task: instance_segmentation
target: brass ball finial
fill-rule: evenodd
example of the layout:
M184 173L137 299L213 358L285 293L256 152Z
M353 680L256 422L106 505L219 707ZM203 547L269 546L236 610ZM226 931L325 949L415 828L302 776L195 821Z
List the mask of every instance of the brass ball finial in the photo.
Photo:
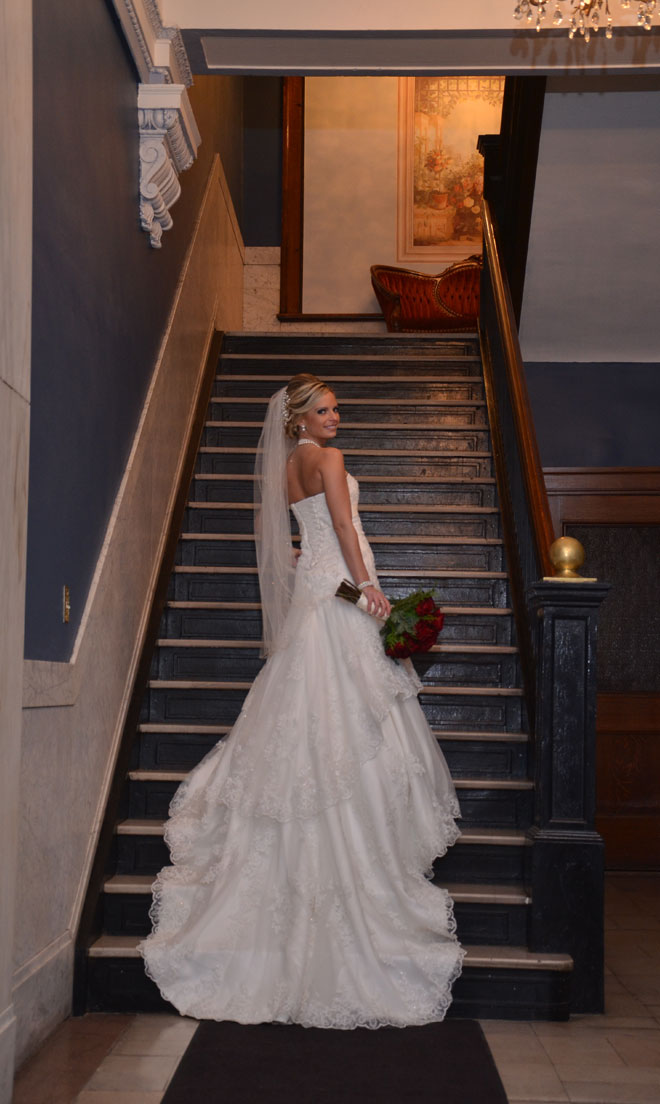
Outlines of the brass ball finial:
M577 570L583 563L585 559L585 552L583 547L577 539L567 536L563 536L554 541L550 547L549 554L556 573L556 577L567 579L577 579L581 578Z

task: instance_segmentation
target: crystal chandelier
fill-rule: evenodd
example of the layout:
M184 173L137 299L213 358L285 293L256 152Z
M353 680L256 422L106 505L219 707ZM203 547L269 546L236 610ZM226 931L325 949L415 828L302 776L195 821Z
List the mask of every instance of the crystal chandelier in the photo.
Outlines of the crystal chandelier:
M568 32L571 39L578 35L583 36L586 42L604 25L606 38L611 39L613 34L613 22L610 12L610 0L551 0L554 11L552 22L555 27L564 25L565 15L564 5L568 3ZM514 11L514 18L530 23L535 21L535 30L540 31L547 17L550 0L519 0ZM660 0L637 0L637 26L650 31L653 18L660 10ZM631 7L631 0L620 0L621 6L625 11Z

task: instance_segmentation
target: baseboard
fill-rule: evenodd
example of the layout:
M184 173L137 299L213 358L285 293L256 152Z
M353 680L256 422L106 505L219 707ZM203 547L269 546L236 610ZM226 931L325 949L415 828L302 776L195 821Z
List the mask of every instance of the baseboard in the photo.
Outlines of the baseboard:
M14 975L13 1002L17 1025L15 1063L17 1068L29 1057L47 1035L64 1019L71 1013L71 975L73 959L73 945L71 933L67 931L22 966Z
M15 1053L16 1019L14 1012L13 1005L9 1005L0 1015L0 1104L11 1104L13 1088Z
M119 492L110 518L70 664L26 662L24 673L21 816L19 845L23 873L18 892L15 960L21 969L49 946L61 931L76 932L149 615L208 352L217 322L224 328L240 329L242 318L242 250L219 159L215 157ZM21 998L17 1006L17 1049L24 1056L54 1025L52 1008L61 1019L70 1007L73 947L69 945L63 969L55 972L47 1005ZM37 994L39 970L18 991Z

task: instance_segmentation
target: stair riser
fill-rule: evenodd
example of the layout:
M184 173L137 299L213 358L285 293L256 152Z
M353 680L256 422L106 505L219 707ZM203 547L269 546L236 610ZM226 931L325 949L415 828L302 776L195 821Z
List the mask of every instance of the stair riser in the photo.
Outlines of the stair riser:
M381 572L379 576L381 587L391 600L407 595L414 590L433 589L440 605L491 605L503 608L507 606L506 579L457 579L420 577L410 580ZM237 573L199 574L180 572L175 575L174 598L178 601L236 601L259 602L258 575Z
M535 970L481 970L465 967L453 988L449 1015L464 1018L561 1021L569 1018L571 994L571 972Z
M220 737L216 734L180 733L159 733L140 733L138 765L143 769L191 770L219 741Z
M464 967L462 974L453 987L453 999L448 1015L468 1018L540 1020L567 1020L570 1012L570 973L538 970L481 970ZM174 1013L173 1007L162 998L154 982L145 976L143 962L135 958L117 959L99 959L89 960L87 979L87 1007L90 1012L143 1012Z
M456 903L455 908L459 940L465 945L483 944L488 936L488 942L501 946L520 946L526 942L527 910L526 906L480 903ZM144 937L152 930L149 915L152 899L151 894L113 894L104 894L104 931L110 935Z
M521 723L521 698L483 695L470 696L457 694L431 695L422 692L420 700L429 724L442 729L478 731L520 731ZM233 724L238 716L246 692L237 690L191 689L168 689L149 690L149 720L154 723Z
M501 546L448 545L390 544L378 543L372 544L377 570L410 568L416 570L458 569L468 571L503 571L503 552ZM255 543L250 539L243 541L223 541L185 540L180 543L177 558L177 564L196 566L256 566Z
M406 537L413 542L417 536L466 537L481 539L500 536L498 515L494 513L468 514L445 512L436 514L422 512L406 513L387 512L376 510L361 511L361 520L365 534L379 536L387 534ZM254 530L254 515L251 509L214 506L210 504L199 507L188 507L185 513L183 531L187 533L244 533L251 537Z
M484 790L459 789L458 797L461 808L463 826L501 828L526 828L530 822L531 790ZM167 818L170 803L178 787L178 782L134 780L129 783L128 814L129 818L163 820Z
M458 694L436 695L428 695L422 690L420 700L428 722L431 726L439 729L498 732L522 731L522 699L518 697L484 696L471 696Z
M342 402L340 409L342 420L357 423L389 422L404 425L411 423L431 426L474 426L483 427L487 424L486 406L456 405L429 405L421 398L419 403L402 406L395 403L375 406L368 403L355 404L349 401ZM266 411L266 402L238 403L228 399L211 400L209 408L209 421L263 421Z
M419 452L424 450L455 452L481 452L490 450L489 431L485 428L474 428L464 425L451 429L438 425L427 430L408 429L403 423L400 428L393 429L387 428L370 429L361 427L351 428L341 424L334 442L339 449L392 449ZM256 420L259 424L255 426L243 426L205 425L201 444L208 447L256 447L260 435L263 416L262 410L259 418L249 420L245 412L237 421Z
M311 372L323 380L331 376L330 385L343 389L344 384L349 387L352 377L370 377L370 382L357 384L363 389L403 375L428 377L430 383L436 382L438 376L455 378L459 382L463 380L481 382L482 374L478 360L467 356L463 358L455 356L442 357L414 356L401 359L390 357L383 361L374 359L373 353L366 352L358 355L346 355L344 360L337 357L311 357L302 364L285 357L276 361L251 357L231 357L223 358L223 372L235 376L264 375L272 371L273 375L282 377L273 387L273 391L285 385L292 376L303 370ZM360 355L372 358L360 360Z
M186 690L170 689L150 689L149 694L149 721L156 723L220 724L218 725L232 724L236 721L246 695L246 691L195 689Z
M406 476L412 480L418 477L431 477L441 479L447 477L459 477L467 480L493 477L491 457L462 458L453 456L449 453L444 457L404 456L365 456L350 454L344 456L347 469L359 479L365 475L389 475ZM255 453L199 453L195 472L201 474L254 474Z
M457 843L445 855L434 862L434 882L441 887L451 883L521 885L525 883L525 872L524 868L525 850L524 844L518 846Z
M188 610L168 609L163 617L160 634L162 638L195 639L261 639L261 614L259 610ZM491 645L511 645L512 618L508 616L474 615L446 615L440 641L444 643L457 643Z
M158 648L152 667L152 677L163 680L214 679L221 681L242 680L254 680L265 661L260 657L258 648L227 648L176 646ZM515 687L518 683L517 656L494 656L450 655L439 653L427 653L413 657L414 665L420 677L426 685L447 685L503 687Z
M520 682L517 655L457 655L429 652L414 656L413 661L416 671L424 684L443 686L473 686L510 688L519 686ZM444 642L442 632L439 637L440 643Z
M442 887L450 883L524 885L524 846L507 846L458 843L448 851L446 855L434 863L434 881ZM168 849L162 836L117 836L117 860L116 873L121 874L156 874L170 861Z
M328 372L323 376L338 400L342 414L344 404L355 398L359 399L371 397L395 401L399 399L426 401L463 401L484 400L483 383L479 377L468 377L451 381L435 382L431 379L422 383L403 380L380 379L375 389L374 382L354 381L349 378L337 381L327 379L332 373ZM284 379L278 378L252 380L248 379L228 379L222 374L214 381L212 397L226 399L270 396L287 382L288 376ZM378 417L379 406L372 409ZM266 374L258 370L254 375ZM360 376L359 365L355 374ZM414 375L408 368L407 375Z
M450 771L454 779L468 778L523 779L528 776L528 743L507 743L481 742L477 740L457 742L440 738L439 742L446 759Z
M427 484L411 482L402 484L363 484L360 489L360 504L421 505L452 505L474 507L491 507L496 505L495 484L444 484L440 482ZM254 480L230 480L206 478L197 474L191 484L191 501L202 502L254 502Z
M321 364L327 363L334 356L377 356L381 365L391 355L394 363L398 365L420 359L432 360L473 356L479 355L479 343L477 337L465 334L446 335L442 337L426 337L411 335L396 337L384 333L380 335L334 335L331 348L326 337L319 335L278 335L275 349L273 349L273 334L251 335L226 335L223 341L222 364L232 363L232 354L238 354L238 364L252 355L271 358L274 352L283 357L289 356L322 357ZM307 364L299 369L315 372L319 365ZM288 365L295 373L295 367L289 361ZM257 362L264 363L263 358Z
M459 742L440 738L439 743L454 779L480 777L497 779L526 778L528 771L528 747L526 743L496 743L489 741L472 740ZM195 733L156 733L146 732L140 734L138 765L144 769L190 770L213 748L220 738L211 732L207 735Z

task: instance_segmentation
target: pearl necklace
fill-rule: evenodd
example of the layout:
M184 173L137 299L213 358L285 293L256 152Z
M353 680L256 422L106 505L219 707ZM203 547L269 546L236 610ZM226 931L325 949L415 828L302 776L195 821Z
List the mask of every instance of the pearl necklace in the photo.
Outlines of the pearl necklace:
M309 444L320 448L321 446L316 442L310 439L306 438L301 438L296 441L296 446L304 445L305 444Z

